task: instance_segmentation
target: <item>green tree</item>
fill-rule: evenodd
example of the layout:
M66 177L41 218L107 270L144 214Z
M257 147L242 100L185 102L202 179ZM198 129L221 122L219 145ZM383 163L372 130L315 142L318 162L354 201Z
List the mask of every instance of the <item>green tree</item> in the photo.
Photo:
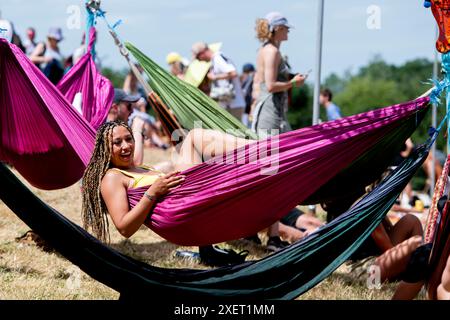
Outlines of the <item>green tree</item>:
M120 70L115 70L109 67L103 67L101 71L102 75L109 79L112 83L115 88L122 88L123 86L124 80L128 72L127 68Z
M395 82L391 80L381 80L366 76L364 77L356 77L350 80L345 90L335 96L334 100L338 106L339 105L344 116L351 115L394 104L398 103L406 99L404 95L397 90L397 86Z
M312 104L312 96L313 88L308 84L306 84L297 88L293 88L290 93L289 105L288 114L288 120L293 129L297 129L311 125L312 121L312 110L309 109Z

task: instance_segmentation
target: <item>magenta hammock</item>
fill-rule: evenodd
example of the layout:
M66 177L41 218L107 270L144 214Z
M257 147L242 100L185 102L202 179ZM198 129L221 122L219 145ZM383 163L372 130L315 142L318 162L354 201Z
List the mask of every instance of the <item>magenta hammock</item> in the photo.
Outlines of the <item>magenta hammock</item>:
M187 245L199 245L235 239L252 234L272 224L296 205L314 198L325 201L357 184L364 186L372 174L374 179L399 150L421 121L428 109L429 98L422 98L413 101L294 131L249 145L232 153L236 156L233 163L217 163L214 159L185 171L187 178L183 185L160 201L145 223L163 237L175 243ZM54 189L66 187L80 179L93 150L95 135L93 128L70 104L59 91L28 59L18 48L0 38L0 125L0 159L13 165L32 184L43 189ZM144 189L130 190L129 199L132 206L142 195Z
M218 158L210 160L186 171L186 180L182 186L172 192L159 202L145 224L162 237L174 243L182 245L202 245L216 243L239 238L253 234L269 226L278 220L290 210L316 192L329 181L357 164L361 167L363 163L370 164L376 157L366 157L371 152L387 157L395 155L394 149L398 152L406 139L414 130L424 115L429 102L429 98L422 98L408 103L397 105L286 133L268 140L257 142L234 151L228 155L230 161L234 157L234 163L219 163ZM140 199L147 188L128 189L129 204L132 208ZM260 159L257 155L264 149L271 149L271 153Z
M96 33L95 28L91 28L89 34L89 43L86 54L77 62L61 80L56 86L64 95L68 101L73 102L77 95L81 95L81 109L83 117L96 129L105 121L109 109L113 101L114 95L114 89L112 83L98 72L92 55L91 50L96 38Z
M0 160L11 164L33 185L42 189L56 189L66 187L74 183L80 179L92 153L95 139L95 131L92 127L71 105L62 94L26 56L20 49L4 40L0 39Z

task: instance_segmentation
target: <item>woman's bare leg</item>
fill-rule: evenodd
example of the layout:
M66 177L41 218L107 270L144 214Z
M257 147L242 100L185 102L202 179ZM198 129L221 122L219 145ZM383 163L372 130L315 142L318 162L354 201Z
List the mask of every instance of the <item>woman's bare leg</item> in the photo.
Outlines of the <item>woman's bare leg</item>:
M296 227L298 228L302 228L306 229L311 232L318 228L324 224L321 220L314 216L307 213L306 213L299 216L296 221Z
M279 233L282 238L290 243L296 242L297 241L303 238L307 233L301 231L296 228L286 225L282 223L278 223L279 225Z
M414 250L422 244L422 236L415 236L406 240L383 253L382 255L376 258L375 263L380 269L381 282L394 279L404 271L409 261L411 255Z
M408 214L401 218L388 233L392 243L395 246L412 237L417 236L423 236L423 229L420 221L415 215Z
M180 149L178 158L174 163L175 169L181 171L185 170L212 158L226 153L253 142L256 140L254 140L239 138L228 134L213 130L196 128L196 129L191 130L185 138ZM269 237L279 236L279 223L277 222L269 227L268 232Z
M398 286L392 298L392 300L411 300L415 298L420 291L424 283L423 281L415 283L409 283L402 281L401 281Z
M175 166L176 170L182 171L199 164L213 157L224 154L235 149L250 143L254 142L254 140L239 138L228 134L213 130L196 128L196 129L191 130L185 138L179 150L179 155L175 162Z

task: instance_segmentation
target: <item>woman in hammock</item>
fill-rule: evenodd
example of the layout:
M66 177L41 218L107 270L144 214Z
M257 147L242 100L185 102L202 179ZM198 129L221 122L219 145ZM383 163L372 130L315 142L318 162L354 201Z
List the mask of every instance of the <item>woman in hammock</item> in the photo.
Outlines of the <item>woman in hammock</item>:
M109 213L117 230L125 237L130 237L138 230L151 213L157 202L160 198L181 184L185 180L180 172L203 162L208 159L252 142L254 140L246 140L212 130L196 129L191 130L185 138L179 149L179 153L172 162L174 171L167 174L147 167L136 167L133 162L134 142L132 130L122 121L105 122L98 130L93 154L83 176L83 196L82 217L85 228L91 228L94 233L100 240L105 241L109 238L107 213ZM148 189L135 207L130 210L127 197L127 189L149 185Z

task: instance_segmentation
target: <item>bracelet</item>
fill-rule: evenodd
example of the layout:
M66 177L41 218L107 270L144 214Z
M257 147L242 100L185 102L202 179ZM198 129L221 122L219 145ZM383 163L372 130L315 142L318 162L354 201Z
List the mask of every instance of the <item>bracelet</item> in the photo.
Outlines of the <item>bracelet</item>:
M148 200L152 201L150 202L156 201L156 197L155 195L151 195L146 191L145 193L144 191L144 195Z

